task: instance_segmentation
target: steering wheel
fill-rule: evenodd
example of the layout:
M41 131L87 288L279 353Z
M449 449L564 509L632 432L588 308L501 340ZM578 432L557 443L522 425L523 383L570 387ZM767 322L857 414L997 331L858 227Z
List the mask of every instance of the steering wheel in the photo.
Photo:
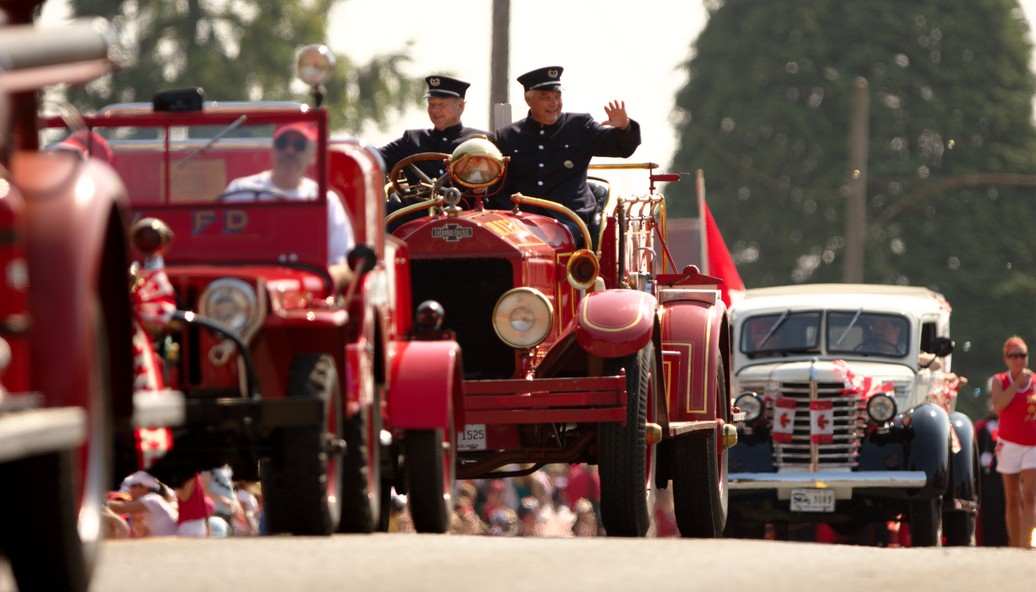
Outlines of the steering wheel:
M863 341L855 347L853 349L854 352L865 351L870 351L882 353L898 353L899 350L897 345L888 341L878 338L870 338ZM885 351L887 347L887 352Z
M389 173L389 179L394 191L403 199L417 200L427 198L432 194L433 188L437 188L442 184L443 178L447 176L431 178L415 164L425 161L435 161L442 162L450 158L450 154L433 152L423 152L406 157L397 163ZM411 184L404 172L405 168L420 180L420 184Z

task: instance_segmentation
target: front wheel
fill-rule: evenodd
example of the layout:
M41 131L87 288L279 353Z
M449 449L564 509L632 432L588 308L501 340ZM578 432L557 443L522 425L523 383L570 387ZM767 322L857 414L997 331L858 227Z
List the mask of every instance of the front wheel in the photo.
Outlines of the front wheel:
M449 527L452 508L452 492L454 477L455 455L453 443L444 437L444 430L440 428L432 430L408 430L403 442L404 458L404 476L406 483L408 504L415 530L420 533L445 533Z
M674 508L678 527L682 537L714 538L722 536L726 520L727 506L727 492L725 486L725 470L722 476L718 467L717 438L715 433L709 432L704 436L687 436L676 439L673 470Z
M943 519L944 532L946 539L946 546L975 546L976 520L976 513L965 510L954 510L945 512Z
M333 358L323 354L306 354L296 358L293 362L288 381L288 396L316 398L322 402L325 413L323 423L313 426L285 428L275 438L275 449L269 459L263 462L261 474L267 530L270 534L289 533L300 535L330 535L338 525L341 515L339 492L341 488L341 455L331 450L330 439L337 439L342 426L338 377Z
M653 344L649 343L635 355L608 360L604 370L609 374L617 374L621 368L626 370L627 414L625 425L621 426L617 423L605 423L600 426L600 447L599 462L601 489L601 521L608 536L644 537L650 524L647 503L647 451L645 427L648 396L653 358Z
M911 501L909 506L910 536L912 547L936 547L941 546L942 528L942 496L932 499Z

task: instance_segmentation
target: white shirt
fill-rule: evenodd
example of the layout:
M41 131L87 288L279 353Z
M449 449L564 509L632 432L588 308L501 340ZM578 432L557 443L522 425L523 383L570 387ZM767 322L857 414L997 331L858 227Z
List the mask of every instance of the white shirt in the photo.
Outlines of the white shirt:
M264 201L273 201L279 196L295 200L316 200L319 187L315 180L303 178L298 189L285 189L276 185L271 181L272 171L265 171L252 175L238 178L231 181L224 191L223 201L229 202ZM341 201L333 191L327 192L328 215L328 230L329 264L342 263L355 243L353 230Z
M177 534L177 525L178 511L173 505L156 492L150 492L135 500L147 507L147 515L146 519L149 536L173 536Z

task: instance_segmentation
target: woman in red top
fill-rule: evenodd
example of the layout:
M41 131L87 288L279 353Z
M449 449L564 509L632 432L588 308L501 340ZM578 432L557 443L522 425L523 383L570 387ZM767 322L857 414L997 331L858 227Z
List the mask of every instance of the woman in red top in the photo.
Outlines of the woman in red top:
M999 449L997 455L998 471L1002 476L1004 486L1005 516L1011 546L1027 548L1033 544L1033 530L1036 526L1036 390L1033 383L1033 372L1027 367L1028 351L1026 343L1016 336L1008 339L1004 345L1005 362L1009 371L997 374L992 382L990 402L994 411L999 414Z

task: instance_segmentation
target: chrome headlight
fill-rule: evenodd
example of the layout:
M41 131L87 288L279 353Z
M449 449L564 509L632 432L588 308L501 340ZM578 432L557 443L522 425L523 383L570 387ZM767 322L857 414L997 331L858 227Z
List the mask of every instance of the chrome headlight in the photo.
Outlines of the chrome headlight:
M757 394L752 392L745 392L737 397L734 404L739 410L745 414L744 419L745 422L753 422L761 416L763 408L763 402Z
M503 176L505 168L505 161L499 150L493 143L483 136L469 139L460 144L452 153L449 166L452 178L459 183L470 188L477 188L486 187L495 183Z
M872 420L878 423L884 423L889 421L897 414L897 405L894 398L884 393L880 393L872 396L868 399L866 407L868 415Z
M217 321L225 327L244 337L248 330L258 324L260 312L258 300L256 292L251 285L244 281L234 278L222 278L209 284L201 295L199 306L199 314Z
M536 346L544 340L548 335L553 323L553 308L549 300L536 289L523 287L510 290L498 300L493 313L493 327L500 339L513 348L527 348Z

